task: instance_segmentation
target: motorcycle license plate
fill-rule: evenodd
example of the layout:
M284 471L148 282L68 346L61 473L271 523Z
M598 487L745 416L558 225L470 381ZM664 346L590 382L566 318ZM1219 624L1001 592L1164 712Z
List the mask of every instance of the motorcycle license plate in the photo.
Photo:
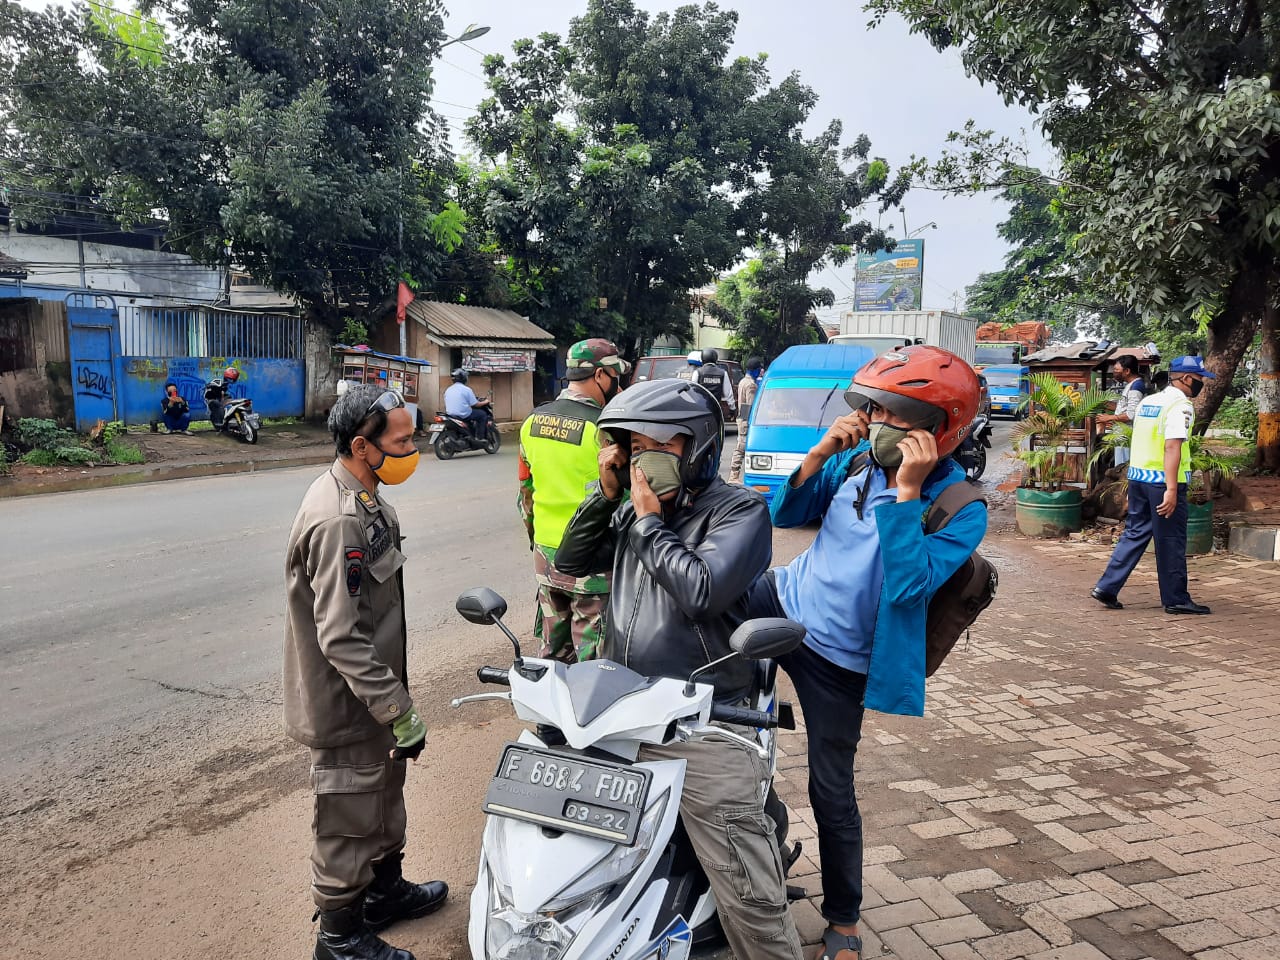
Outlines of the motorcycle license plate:
M487 813L518 819L559 830L610 840L629 847L635 843L639 822L645 809L652 775L648 770L510 743L505 747L496 772L489 786L482 809Z
M430 435L434 435L440 433L443 429L443 424L431 424L426 432Z

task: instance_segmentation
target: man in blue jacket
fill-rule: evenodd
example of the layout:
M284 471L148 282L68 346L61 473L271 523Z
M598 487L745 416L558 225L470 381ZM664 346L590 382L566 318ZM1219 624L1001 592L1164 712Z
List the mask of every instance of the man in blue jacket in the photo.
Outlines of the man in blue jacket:
M975 550L986 532L986 504L971 502L935 534L925 536L923 520L941 490L964 479L964 470L950 458L976 417L980 389L976 374L963 360L939 348L918 345L887 352L858 371L845 398L853 412L836 420L772 501L772 519L778 527L799 526L821 519L822 525L812 545L787 566L768 571L753 591L750 616L786 616L803 624L809 632L802 648L780 661L796 687L808 734L809 794L817 823L824 898L822 912L829 925L819 960L860 960L862 945L857 933L862 895L862 827L854 787L854 766L864 707L895 714L923 715L926 616L933 595Z

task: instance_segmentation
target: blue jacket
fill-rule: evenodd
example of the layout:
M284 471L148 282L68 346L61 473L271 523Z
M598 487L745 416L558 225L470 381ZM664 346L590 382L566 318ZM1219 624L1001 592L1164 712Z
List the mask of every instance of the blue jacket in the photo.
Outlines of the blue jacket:
M941 490L964 479L964 470L951 458L943 459L922 485L921 501L885 503L876 508L875 519L880 540L884 574L872 645L864 703L867 708L894 714L923 716L925 676L925 633L928 605L933 596L977 548L987 531L986 505L977 501L963 508L941 531L925 537L924 516ZM830 503L846 482L851 458L869 449L866 440L855 449L830 458L821 471L797 489L783 483L772 501L771 512L775 526L796 527L823 518Z

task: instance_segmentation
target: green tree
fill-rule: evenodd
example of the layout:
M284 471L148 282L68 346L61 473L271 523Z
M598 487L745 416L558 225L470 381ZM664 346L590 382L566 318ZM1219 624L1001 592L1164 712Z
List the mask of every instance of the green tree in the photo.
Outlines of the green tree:
M650 16L628 0L591 0L585 14L572 22L567 41L551 33L515 44L512 59L492 55L484 64L491 92L467 130L491 168L479 178L487 227L508 258L505 267L515 301L562 339L589 334L612 336L634 355L663 333L689 337L690 292L710 283L740 260L745 246L760 245L778 253L794 286L838 244L870 241L874 233L868 225L849 226L848 209L876 161L866 161L851 175L839 170L838 125L811 143L799 134L817 99L794 75L771 86L764 58L730 57L738 15L707 4ZM810 292L807 304L789 296L779 322L803 316L822 295ZM867 189L890 190L882 181ZM804 220L823 224L811 231Z
M841 266L856 252L892 248L892 239L867 221L855 219L864 206L874 202L882 212L898 204L910 184L907 170L890 181L888 164L882 158L870 158L870 139L861 135L851 147L841 149L842 125L834 121L817 138L805 139L796 128L773 147L769 158L767 183L745 196L741 207L744 222L755 226L758 258L740 275L746 295L736 297L730 288L712 309L735 331L735 339L746 352L772 358L789 345L816 342L820 337L812 309L835 304L831 289L810 287L809 280L814 271L826 265ZM850 171L843 165L854 162Z
M28 11L7 0L0 12L0 107L9 122L0 137L4 181L9 186L17 217L43 222L58 214L85 213L129 225L162 216L168 227L167 245L208 264L243 264L258 281L295 294L335 327L348 312L370 313L380 305L404 273L425 285L466 224L443 206L448 176L439 125L428 105L433 86L431 65L442 40L441 0L347 0L335 5L302 0L181 0L165 6L172 38L154 20L102 7Z
M1073 250L1120 301L1141 312L1153 324L1199 332L1207 339L1206 364L1218 374L1199 399L1199 423L1206 425L1224 395L1237 364L1274 301L1280 245L1280 105L1270 81L1280 57L1274 10L1267 4L1132 0L1088 4L1059 0L1013 5L999 0L869 0L876 19L894 10L939 49L958 48L968 73L997 88L1006 100L1038 111L1042 130L1059 153L1061 168L1054 180L1080 229ZM1012 162L1008 145L971 128L958 138L962 151L933 168L941 183L957 189L1008 184ZM1280 385L1265 400L1259 440L1272 465L1280 463ZM1280 351L1273 324L1263 345L1272 365Z
M1054 337L1070 341L1078 334L1128 343L1145 342L1148 338L1139 313L1119 302L1096 279L1095 270L1084 268L1071 249L1076 231L1066 217L1070 209L1058 201L1062 188L1047 182L1038 169L1009 170L1009 182L999 194L1009 205L1009 215L996 229L1001 238L1011 245L1001 270L982 274L965 289L967 314L981 320L1009 324L1025 321L1040 321L1048 324Z

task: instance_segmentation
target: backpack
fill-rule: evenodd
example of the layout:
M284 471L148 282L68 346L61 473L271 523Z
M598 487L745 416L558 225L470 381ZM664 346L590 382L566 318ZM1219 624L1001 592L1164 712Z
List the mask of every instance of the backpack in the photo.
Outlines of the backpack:
M998 573L990 561L975 550L960 567L938 590L929 602L926 624L925 677L932 675L979 616L994 600L998 586ZM945 488L934 500L924 518L925 535L931 535L942 529L957 514L972 502L986 500L980 484L967 478ZM870 462L869 454L863 453L851 459L848 476L859 474Z
M998 574L991 562L975 550L935 594L929 603L926 626L926 653L925 676L932 676L963 634L967 637L969 629L979 616L994 600L998 586ZM970 503L981 500L986 503L979 483L966 479L944 489L930 506L924 521L926 535L934 533L946 526L950 519Z

